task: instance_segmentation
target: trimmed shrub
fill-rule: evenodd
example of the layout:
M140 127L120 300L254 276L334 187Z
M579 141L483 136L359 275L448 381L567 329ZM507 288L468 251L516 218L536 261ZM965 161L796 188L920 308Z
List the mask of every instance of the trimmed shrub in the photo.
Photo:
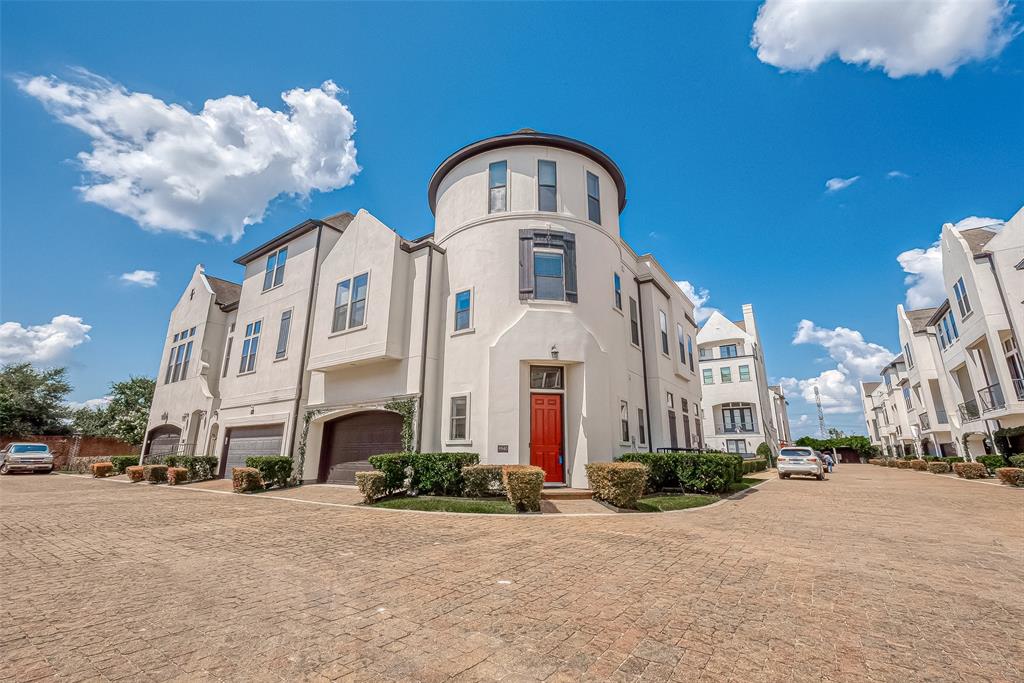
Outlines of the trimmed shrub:
M910 461L911 468L918 471L926 471L927 469L928 462L922 459L918 459Z
M213 478L217 470L218 462L218 458L211 456L186 456L179 459L178 466L187 469L188 473L188 479L192 481L199 481Z
M263 482L259 469L248 467L237 467L232 469L232 480L234 493L243 493L253 491L258 491L263 489Z
M742 457L736 454L712 452L704 453L677 452L659 453L641 453L626 453L617 460L621 462L638 462L647 466L649 470L647 490L653 492L671 488L680 488L685 491L711 493L722 493L727 492L731 484L740 480L744 470L744 462Z
M1015 467L996 468L996 474L1002 483L1012 486L1024 487L1024 469Z
M951 470L950 464L943 461L935 461L927 463L927 470L932 473L941 474L949 473Z
M100 462L91 464L92 476L95 478L101 478L114 475L114 467L112 463L108 462Z
M529 465L504 465L502 473L503 484L509 501L519 512L536 512L540 510L540 501L544 483L545 473L542 468Z
M941 456L929 455L924 455L920 458L928 462L932 462L941 460Z
M669 488L679 488L679 482L675 472L671 456L676 454L666 453L644 452L625 453L616 461L623 462L631 462L643 464L648 468L648 478L646 488L647 492L657 492Z
M293 459L285 456L251 456L246 458L245 463L246 467L259 470L264 485L271 486L284 487L288 485L293 473Z
M183 456L175 455L167 455L161 460L159 464L163 464L170 468L178 467Z
M648 469L644 464L633 462L612 462L610 463L587 463L585 467L590 487L594 494L594 498L607 502L619 508L635 508L637 501L643 493L647 482Z
M503 465L481 464L464 466L461 471L463 480L463 495L470 497L482 497L492 495L505 495L502 479Z
M139 482L144 480L144 466L133 465L126 468L125 472L131 482Z
M1024 454L1019 454L1010 456L1009 459L1013 467L1024 468Z
M941 459L951 465L958 462L964 462L963 457L959 456L945 456Z
M763 471L767 469L767 460L758 458L759 459L743 460L742 469L743 474L753 473L754 472Z
M123 456L114 456L109 459L117 475L118 474L123 474L128 467L137 465L139 461L139 456L129 455Z
M372 504L378 499L384 496L386 492L386 477L382 472L374 470L375 471L364 471L356 472L356 483L361 493L366 504Z
M167 481L168 485L179 485L189 482L188 469L183 467L169 467L167 471Z
M976 457L976 461L985 465L990 474L995 474L995 471L1000 468L1005 467L1007 464L1001 455L984 455Z
M900 469L911 469L911 460L895 460L895 466Z
M375 469L384 473L386 480L386 488L388 493L404 490L413 495L420 493L456 496L461 494L463 487L462 468L479 463L479 456L475 453L444 452L446 453L396 453L371 456L368 461Z
M761 442L757 447L755 452L758 458L766 460L770 460L772 453L771 449L765 442Z
M143 465L143 474L145 480L151 483L156 483L165 482L167 479L167 474L168 466L161 464Z
M890 467L894 468L898 466L897 464L899 461L895 459L891 458L887 458L886 460L885 458L884 464L886 467Z
M958 477L969 479L977 479L987 477L988 472L984 464L975 462L958 462L953 464L953 468Z

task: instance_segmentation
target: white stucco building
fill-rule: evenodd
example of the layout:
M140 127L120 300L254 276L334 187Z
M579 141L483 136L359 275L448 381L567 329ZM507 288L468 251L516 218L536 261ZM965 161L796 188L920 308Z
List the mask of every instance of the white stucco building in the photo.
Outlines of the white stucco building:
M742 320L732 321L716 310L704 323L697 337L702 388L703 440L708 449L740 453L754 453L759 445L764 441L776 456L781 445L790 441L788 418L784 394L778 385L769 386L762 347L752 305L744 304Z
M236 260L245 269L241 286L212 278L198 268L172 315L161 363L172 370L158 380L145 452L184 450L219 456L223 475L253 454L292 454L304 480L350 482L371 454L402 449L403 427L411 431L412 446L424 451L472 451L489 463L532 463L545 468L548 483L586 486L584 464L635 450L694 446L700 442L701 385L697 378L693 305L651 255L637 255L620 236L619 215L625 204L625 179L615 163L599 149L570 138L524 130L475 142L447 157L429 180L428 201L435 218L433 234L409 241L364 210L301 223ZM182 340L193 345L191 364L174 370Z

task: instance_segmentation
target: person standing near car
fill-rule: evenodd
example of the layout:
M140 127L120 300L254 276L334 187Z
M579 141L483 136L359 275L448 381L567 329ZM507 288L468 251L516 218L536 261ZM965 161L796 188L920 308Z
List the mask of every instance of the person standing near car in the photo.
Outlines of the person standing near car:
M826 452L825 457L825 465L826 463L828 473L832 473L833 469L834 461L832 454Z

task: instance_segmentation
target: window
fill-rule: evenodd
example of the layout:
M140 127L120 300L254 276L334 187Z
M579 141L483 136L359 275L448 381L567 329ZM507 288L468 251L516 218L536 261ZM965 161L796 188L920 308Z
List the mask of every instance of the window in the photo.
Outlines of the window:
M739 365L739 381L743 382L750 381L751 377L750 376L749 365Z
M910 350L909 343L903 345L904 355L906 360L909 368L914 368L914 360Z
M232 349L233 337L229 337L227 340L223 366L222 371L222 377L226 377L228 372L231 350Z
M703 360L712 358L713 356L710 349L706 347L702 347L704 348L699 348L699 359Z
M255 370L255 365L257 353L259 345L262 321L256 321L246 326L244 342L242 348L239 370L240 374L252 372Z
M964 284L962 276L954 285L954 291L961 315L961 319L965 319L972 311L972 308Z
M332 333L362 326L365 321L368 273L364 273L351 279L345 279L338 283L336 290L334 313L332 324Z
M464 290L456 293L455 298L455 323L454 327L455 331L470 330L471 322L471 290Z
M554 161L542 160L538 160L538 210L553 212L557 210L556 205L557 188L556 171L556 165Z
M468 422L468 396L452 396L450 407L450 430L449 437L451 441L465 441L469 439Z
M165 384L176 382L186 377L192 350L193 343L191 340L184 344L184 340L191 334L187 331L173 335L172 345L180 341L183 343L177 344L172 346L169 354L165 377Z
M684 397L680 397L680 402L681 412L688 413L688 400Z
M601 223L599 178L588 171L586 174L586 183L588 206L588 217L590 221L599 224Z
M705 368L702 370L703 378L703 384L710 385L714 383L713 370L709 368Z
M284 359L287 354L287 348L290 330L292 311L290 309L283 312L282 314L276 351L275 352L275 359Z
M680 363L685 366L686 362L686 354L685 337L682 325L677 323L677 337Z
M668 326L667 314L663 310L659 310L660 329L660 333L662 353L666 355L670 353L669 347Z
M618 273L613 273L614 302L615 308L621 311L622 307L621 279Z
M727 452L732 453L746 453L746 444L745 440L726 439Z
M180 379L184 379L186 377L191 356L193 342L189 341L185 347L184 358L182 364Z
M530 371L530 389L541 389L558 390L563 389L563 368L556 366L531 366Z
M646 431L645 414L642 408L637 408L638 422L638 440L639 444L644 445L646 444Z
M720 353L720 358L729 358L738 356L737 347L734 343L729 345L723 345L719 347Z
M720 369L721 383L732 383L731 367L722 367Z
M941 320L939 325L937 325L938 329L940 343L943 349L952 344L959 336L954 317L952 311L948 311Z
M640 342L638 316L638 308L636 300L629 298L630 327L631 343L634 345L639 346Z
M565 300L564 263L563 254L555 251L535 251L534 256L535 290L535 299L542 300Z
M622 443L630 443L630 437L628 417L628 405L626 401L620 401L620 438Z
M286 247L268 256L263 286L263 291L270 289L283 283L287 253L288 249Z
M902 391L906 406L909 411L913 411L913 404L910 389L905 386Z
M670 392L666 392L666 404L668 408L674 408L674 395Z
M488 184L489 191L488 200L488 213L502 212L507 210L507 161L493 162L489 165Z

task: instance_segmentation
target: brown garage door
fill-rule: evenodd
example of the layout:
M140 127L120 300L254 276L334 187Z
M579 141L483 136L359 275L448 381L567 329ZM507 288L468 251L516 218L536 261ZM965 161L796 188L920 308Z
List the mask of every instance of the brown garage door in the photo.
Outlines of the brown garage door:
M233 467L245 467L245 459L251 456L280 455L282 447L284 424L279 424L232 428L227 430L224 456L222 460L221 476L230 478Z
M319 477L320 482L352 484L355 480L355 473L372 469L367 461L370 456L384 453L399 452L402 447L401 437L402 417L394 413L382 411L371 411L341 418L325 423Z

